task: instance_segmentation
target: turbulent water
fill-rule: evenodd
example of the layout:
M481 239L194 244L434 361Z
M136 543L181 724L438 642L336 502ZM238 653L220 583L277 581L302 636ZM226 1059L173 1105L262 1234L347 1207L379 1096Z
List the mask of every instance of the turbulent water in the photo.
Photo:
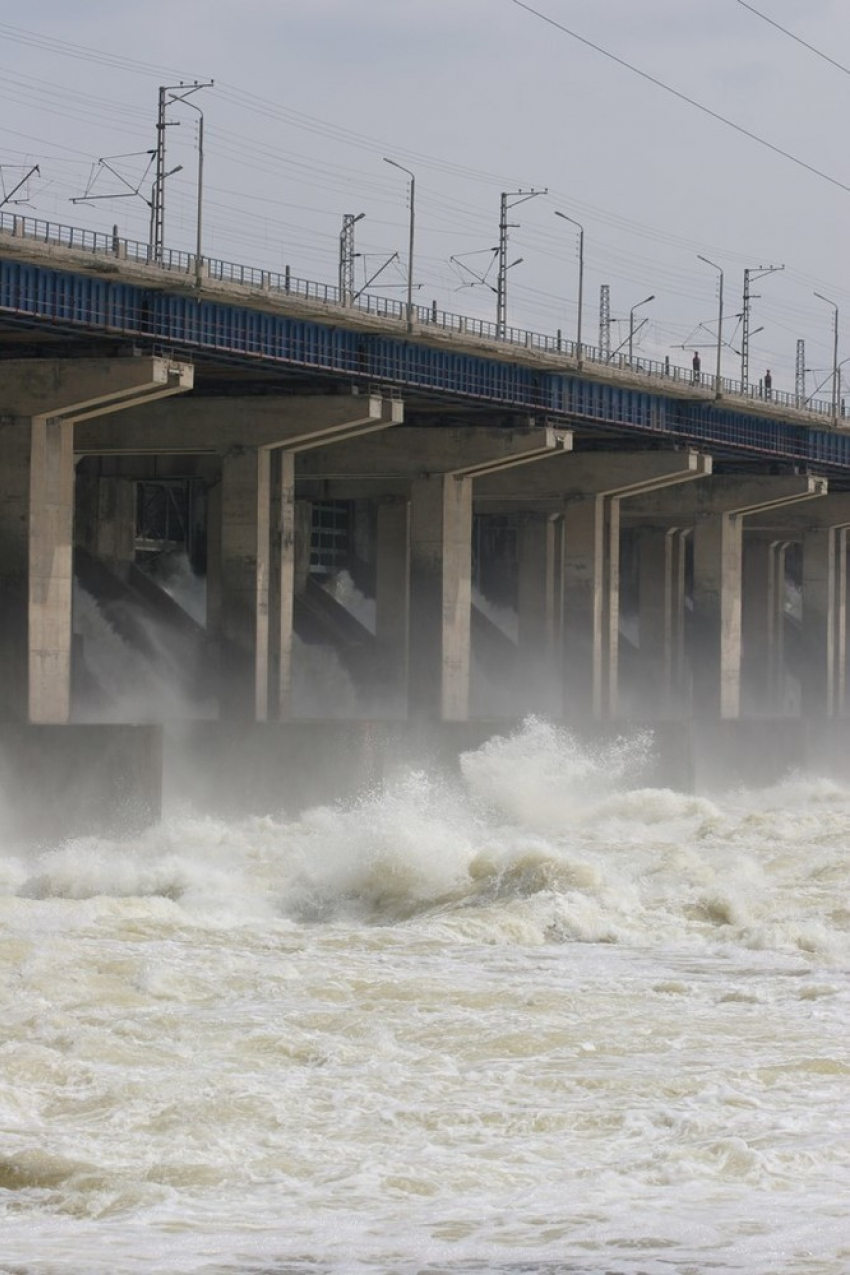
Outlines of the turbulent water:
M346 808L330 806L295 818L226 824L185 811L133 841L80 840L30 853L0 840L0 1271L97 1273L535 1272L841 1275L850 1269L850 788L800 775L772 789L701 798L639 786L646 738L591 756L554 728L536 721L466 757L457 783L416 772Z

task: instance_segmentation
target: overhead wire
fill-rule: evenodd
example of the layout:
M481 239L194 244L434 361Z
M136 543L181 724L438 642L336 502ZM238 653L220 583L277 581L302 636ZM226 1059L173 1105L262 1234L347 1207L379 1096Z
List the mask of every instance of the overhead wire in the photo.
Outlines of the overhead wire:
M549 25L613 61L629 71L758 144L838 188L850 193L850 184L834 177L790 152L766 139L654 76L571 29L522 0L511 0L514 4Z

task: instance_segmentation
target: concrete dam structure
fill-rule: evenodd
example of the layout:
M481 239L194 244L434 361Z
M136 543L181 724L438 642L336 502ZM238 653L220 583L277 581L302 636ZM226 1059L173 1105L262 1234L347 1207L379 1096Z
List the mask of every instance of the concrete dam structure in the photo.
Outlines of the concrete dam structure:
M841 417L814 406L650 363L601 360L591 349L512 332L501 338L423 307L411 319L255 272L192 260L147 261L139 246L13 217L0 229L0 789L20 831L139 825L157 816L163 781L183 783L211 808L288 809L355 791L406 759L450 756L533 713L591 737L650 727L655 739L655 780L683 786L775 775L815 759L825 769L845 752L847 699L847 529L850 525L850 438ZM124 696L134 660L155 671L166 688L163 698ZM169 582L166 568L181 562L203 600L194 615ZM98 667L97 625L113 642L111 676ZM303 690L307 665L321 694ZM332 689L341 669L346 695Z

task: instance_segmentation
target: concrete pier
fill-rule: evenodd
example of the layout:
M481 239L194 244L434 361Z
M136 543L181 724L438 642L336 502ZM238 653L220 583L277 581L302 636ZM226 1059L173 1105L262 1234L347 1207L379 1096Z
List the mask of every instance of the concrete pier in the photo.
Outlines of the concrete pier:
M184 393L193 387L193 368L159 358L8 361L0 365L0 598L0 719L49 723L69 721L72 617L71 593L74 497L74 432L80 422L125 411L139 403Z

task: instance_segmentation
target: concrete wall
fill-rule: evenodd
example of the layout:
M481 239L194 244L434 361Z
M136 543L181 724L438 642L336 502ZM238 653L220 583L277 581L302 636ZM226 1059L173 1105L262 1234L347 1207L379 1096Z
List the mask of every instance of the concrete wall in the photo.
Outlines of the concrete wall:
M162 732L158 726L0 724L0 835L6 843L21 840L43 844L55 844L79 835L124 835L153 824L160 817L162 786Z

